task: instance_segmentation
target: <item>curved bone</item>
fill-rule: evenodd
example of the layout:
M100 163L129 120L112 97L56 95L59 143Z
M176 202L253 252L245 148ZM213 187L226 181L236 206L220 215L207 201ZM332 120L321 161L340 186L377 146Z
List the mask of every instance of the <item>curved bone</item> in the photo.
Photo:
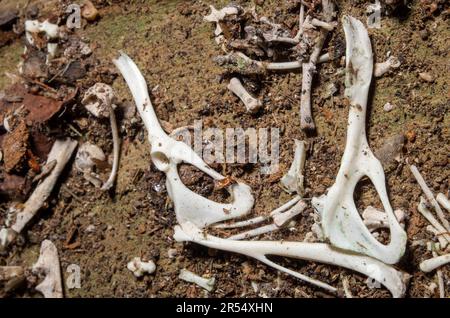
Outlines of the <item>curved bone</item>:
M158 121L150 100L145 80L135 63L127 55L122 53L120 57L114 60L114 63L122 74L130 89L141 117L147 129L149 141L151 145L151 157L158 170L163 171L166 175L166 186L170 197L174 203L177 219L180 223L189 221L200 227L242 216L248 213L253 206L254 200L249 186L239 182L230 186L231 193L233 200L231 204L223 204L212 201L193 192L182 183L178 173L178 164L184 162L192 165L216 180L221 180L226 178L209 167L187 144L170 138L163 130Z
M340 266L362 273L378 281L389 289L394 297L402 297L406 289L405 284L406 276L402 273L387 265L381 262L366 256L359 255L333 248L329 244L317 243L291 242L281 241L234 241L220 238L206 234L200 229L191 223L187 222L180 226L176 226L174 237L177 241L189 241L197 243L207 247L242 254L254 258L276 269L322 288L324 288L332 292L336 292L336 288L279 265L268 259L267 256L272 255L288 257L318 262Z
M361 22L352 17L344 16L343 22L346 39L346 96L350 99L349 123L347 135L347 141L340 168L334 185L330 188L326 197L322 214L322 223L324 234L334 246L371 256L389 264L393 264L399 261L405 251L407 236L395 217L387 195L383 168L370 149L366 138L365 123L368 95L372 75L373 63L372 49L367 31ZM356 185L363 176L368 176L377 190L386 213L392 240L388 245L383 245L374 238L363 222L356 208L353 198L353 193Z

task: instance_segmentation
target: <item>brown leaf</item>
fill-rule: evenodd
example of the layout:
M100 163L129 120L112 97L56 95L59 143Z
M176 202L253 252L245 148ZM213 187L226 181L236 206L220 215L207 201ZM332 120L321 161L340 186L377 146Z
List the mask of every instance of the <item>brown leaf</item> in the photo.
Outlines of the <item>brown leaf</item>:
M30 188L30 183L23 177L17 175L11 174L6 174L6 173L2 175L3 180L0 183L0 194L1 194L11 199L22 199L28 192Z
M24 122L20 121L13 131L7 134L3 139L2 143L2 147L4 154L4 166L7 173L14 169L19 165L26 153L29 136L28 130Z
M37 95L27 94L24 97L23 105L24 104L29 113L26 117L26 120L35 123L42 123L48 120L56 113L62 108L63 102L53 99L42 96Z

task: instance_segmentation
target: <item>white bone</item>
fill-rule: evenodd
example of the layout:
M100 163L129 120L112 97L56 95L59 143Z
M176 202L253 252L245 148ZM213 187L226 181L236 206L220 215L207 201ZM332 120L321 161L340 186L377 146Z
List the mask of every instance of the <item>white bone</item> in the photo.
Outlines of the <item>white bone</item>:
M140 115L147 129L149 141L151 145L151 157L158 170L163 171L166 175L166 187L175 207L175 212L180 223L190 221L200 227L242 216L248 213L253 206L254 202L250 187L240 182L232 184L230 188L233 201L229 204L222 204L212 201L193 192L183 184L178 174L178 164L184 162L192 165L216 180L221 180L225 178L208 166L187 144L170 138L163 130L158 121L150 100L145 80L134 62L125 53L113 61L122 74L131 91Z
M380 63L376 63L374 69L374 76L378 78L382 76L391 70L400 67L401 63L399 59L393 56L391 56L384 62Z
M156 266L154 262L150 260L150 261L146 262L142 261L140 257L134 257L127 265L127 269L128 269L133 272L134 276L137 277L141 277L145 274L151 274L156 270Z
M234 15L239 13L239 7L235 6L227 6L219 10L217 10L214 6L210 5L211 12L208 16L204 16L204 20L208 22L211 22L216 23L215 36L216 43L220 44L223 38L222 33L224 32L223 31L220 25L220 21L224 20L225 17L229 15Z
M34 45L34 40L31 33L45 33L48 41L49 40L55 39L59 37L59 29L58 25L50 23L47 19L42 23L37 20L26 20L25 23L26 38L29 44ZM49 61L49 57L51 58L55 56L57 51L57 44L49 42L47 45L47 50L48 54L47 58L47 62Z
M300 128L306 130L315 130L315 125L312 117L311 106L311 92L313 76L316 71L316 65L318 62L321 51L328 33L328 29L323 29L317 39L308 62L302 64L302 81L300 109ZM322 0L323 15L328 23L333 19L335 9L333 1L329 0Z
M335 25L335 24L327 22L322 21L315 18L314 17L311 21L311 25L322 28L328 31L332 31L334 29Z
M389 264L397 263L404 253L407 237L405 232L399 224L391 207L387 193L383 169L380 162L373 154L368 144L366 136L365 125L368 95L372 76L373 62L372 50L369 37L363 24L355 18L348 16L343 16L343 23L346 40L346 95L350 101L350 106L346 146L339 171L334 185L329 189L321 215L324 234L334 246L371 256ZM388 245L384 245L375 239L363 222L356 208L353 197L353 193L358 182L364 176L368 176L374 185L387 215L391 239Z
M433 215L428 209L427 207L426 200L422 197L420 198L420 202L418 205L418 210L428 221L434 228L438 231L437 236L443 238L449 242L450 244L450 235L446 229L444 227Z
M77 145L77 142L68 138L63 140L56 140L53 145L47 159L47 163L56 160L56 165L50 173L35 189L16 216L16 219L11 228L3 228L0 232L0 247L5 247L14 240L18 233L20 233L41 208L50 195L59 177L70 158Z
M34 264L32 269L33 273L43 273L45 276L44 280L38 285L36 286L36 290L42 293L45 298L63 298L62 280L57 248L52 242L48 240L44 240L41 245L40 251L40 255L38 261Z
M302 67L302 61L282 62L271 62L267 63L255 60L252 59L241 52L232 52L227 55L220 56L215 59L219 64L229 64L246 65L250 68L254 68L260 72L269 71L283 71L296 70Z
M241 221L229 224L218 224L213 227L215 228L226 229L244 227L257 224L265 221L270 218L279 214L289 209L293 206L299 201L301 200L301 196L295 196L295 197L286 203L269 213L269 215L265 216L260 216L245 220L246 221Z
M179 279L183 280L190 283L193 283L210 292L213 291L215 283L215 279L214 277L210 278L204 278L192 272L185 269L181 269L179 276Z
M406 277L404 274L385 264L372 258L343 251L321 243L312 243L277 241L234 241L220 238L206 234L200 229L191 223L187 222L180 226L176 226L174 237L177 241L189 241L197 243L207 247L242 254L256 259L271 267L322 288L336 293L336 288L279 265L273 262L266 257L272 255L288 257L313 261L340 266L362 273L380 282L390 290L394 297L402 297L406 289L405 283Z
M282 177L281 182L285 191L289 193L293 193L295 192L300 195L304 195L304 178L303 173L306 157L306 153L305 142L294 139L295 145L295 150L294 159L288 172Z
M7 281L11 279L19 277L23 277L25 272L23 267L21 266L0 266L0 282L3 281Z
M279 230L280 229L287 224L287 222L302 212L306 207L306 203L303 201L298 201L295 205L288 210L283 212L278 212L274 214L270 214L273 219L273 224L271 224L254 229L241 233L231 236L227 239L234 240L238 240L247 239L256 236Z
M362 216L364 223L371 231L376 230L380 228L385 228L389 226L387 215L385 212L377 210L377 209L371 206L369 206L363 211ZM398 221L403 228L404 226L404 222L406 217L404 212L398 208L394 213Z
M110 189L114 184L118 172L120 152L120 142L118 128L114 110L115 106L113 103L115 98L113 90L109 85L102 83L97 83L88 89L85 94L82 103L90 113L91 112L95 117L100 118L109 117L112 132L113 142L113 164L109 178L103 185L101 189L106 191Z
M410 165L410 169L415 178L425 195L428 201L434 208L440 221L444 227L449 233L450 231L450 225L444 214L444 213L436 200L433 194L415 165Z
M78 149L75 160L75 166L78 171L82 172L86 180L87 180L97 187L101 187L102 182L97 175L93 173L93 169L96 165L97 162L103 162L107 159L102 149L95 145L87 142L82 144Z
M402 297L406 289L406 275L372 258L335 249L326 244L277 241L237 241L226 239L222 239L206 234L204 228L208 225L242 216L249 212L253 204L253 198L250 193L250 188L242 183L232 184L233 203L226 205L214 202L194 193L181 183L177 170L177 164L183 161L193 165L217 180L225 178L208 167L185 143L176 141L165 134L159 123L150 101L145 80L134 62L127 56L123 54L113 62L119 69L129 86L142 119L147 129L151 146L151 158L158 169L166 173L168 194L174 203L178 224L175 228L174 238L178 241L191 241L209 247L227 251L239 253L258 259L267 265L310 283L333 292L337 289L324 283L283 267L269 260L266 255L276 255L321 262L349 268L367 275L381 282L390 290L394 297ZM225 214L223 208L228 209Z
M435 228L434 226L430 225L429 224L426 228L427 231L431 233L438 239L440 246L444 249L445 249L449 242L444 238L440 231Z
M227 87L227 88L240 98L242 102L243 102L245 106L247 111L252 113L257 111L262 105L261 101L251 95L247 91L238 78L234 77L233 77Z
M437 256L430 259L424 261L420 263L420 269L425 272L430 272L450 262L450 254L444 254L446 255Z
M450 212L450 202L447 197L443 194L442 193L438 193L436 197L436 201L444 208L448 211Z

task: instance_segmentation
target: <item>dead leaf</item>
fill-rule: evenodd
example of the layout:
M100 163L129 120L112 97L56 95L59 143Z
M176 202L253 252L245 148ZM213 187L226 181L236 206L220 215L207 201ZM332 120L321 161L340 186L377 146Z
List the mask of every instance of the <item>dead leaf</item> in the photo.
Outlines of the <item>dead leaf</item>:
M2 143L2 147L4 154L4 165L6 172L9 172L16 168L20 164L26 153L29 136L28 129L23 121L20 121L13 131L7 134L3 139Z

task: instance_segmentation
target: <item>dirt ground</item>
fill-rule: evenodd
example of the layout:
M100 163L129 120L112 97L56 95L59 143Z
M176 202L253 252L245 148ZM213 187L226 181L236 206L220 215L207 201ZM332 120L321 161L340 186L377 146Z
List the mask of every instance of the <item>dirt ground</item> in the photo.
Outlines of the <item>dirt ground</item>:
M72 165L62 179L46 209L41 212L24 234L23 238L8 251L0 253L0 265L31 265L38 259L40 242L48 237L58 248L64 280L71 274L65 270L73 263L81 268L81 288L65 289L66 297L336 297L325 291L274 270L252 259L191 244L176 243L172 237L176 218L165 189L165 176L151 164L146 133L137 114L134 123L120 115L122 150L117 184L113 192L106 194L85 181ZM316 133L307 135L299 129L299 114L301 73L269 74L254 94L264 99L264 109L254 116L246 113L243 104L227 90L223 69L212 61L215 56L222 54L213 37L213 25L202 20L210 3L221 8L227 1L144 1L94 1L100 12L100 19L92 23L84 22L78 33L89 42L96 56L113 74L117 73L111 61L121 49L137 63L147 81L158 117L176 127L193 124L194 120L203 119L203 126L221 128L276 127L280 129L281 176L289 168L293 154L293 139L306 140L309 144L305 177L307 198L320 195L333 184L345 145L348 109L345 103L343 66L338 63L320 64L313 90L313 114L317 128ZM406 224L408 243L406 255L397 267L412 275L406 297L438 297L438 291L431 293L427 286L436 281L436 273L425 274L417 268L420 262L432 256L425 246L411 246L412 241L434 239L425 229L428 224L417 211L421 191L406 163L415 163L431 189L448 195L450 176L450 46L449 14L430 14L418 0L414 0L409 8L382 17L380 29L369 29L376 61L384 61L389 51L402 60L401 68L373 81L367 121L369 144L373 150L381 149L391 136L404 135L406 139L399 162L388 157L383 163L391 202L394 209L403 209L408 217ZM266 214L292 197L283 191L276 177L259 174L260 164L212 166L223 174L235 176L250 186L256 202L251 215ZM365 284L366 277L345 269L297 260L279 260L288 267L341 288L343 275L348 278L354 297L391 297L386 289L371 289ZM108 153L113 152L109 126L80 111L72 123L81 136L73 135L81 142L88 141L98 144ZM23 50L23 36L0 48L0 92L10 84L4 72L15 73ZM255 1L258 12L293 29L298 15L287 10L278 1ZM266 235L263 239L303 240L313 223L310 207L297 218L295 227ZM177 278L182 267L201 275L216 277L216 289L211 293ZM137 279L125 266L135 255L154 260L157 266L156 273ZM368 1L338 1L339 17L348 14L365 21ZM362 180L356 196L359 207L372 205L382 208L373 186L366 180ZM120 76L114 76L113 86L120 100L121 112L132 103L131 94ZM209 179L194 174L198 190L214 197ZM36 297L30 288L24 286L13 293L12 297ZM447 297L450 294L450 266L442 267ZM333 43L344 39L340 23L329 41ZM324 97L326 88L332 82L339 88L333 97ZM434 82L426 82L418 76L421 71L432 75ZM388 113L382 108L388 101L396 107ZM245 7L253 5L253 1L235 1ZM251 281L259 283L260 291L254 292ZM6 211L9 201L1 200L2 211ZM177 249L175 257L169 258L168 249ZM6 217L0 213L0 226ZM68 246L66 241L79 243Z

